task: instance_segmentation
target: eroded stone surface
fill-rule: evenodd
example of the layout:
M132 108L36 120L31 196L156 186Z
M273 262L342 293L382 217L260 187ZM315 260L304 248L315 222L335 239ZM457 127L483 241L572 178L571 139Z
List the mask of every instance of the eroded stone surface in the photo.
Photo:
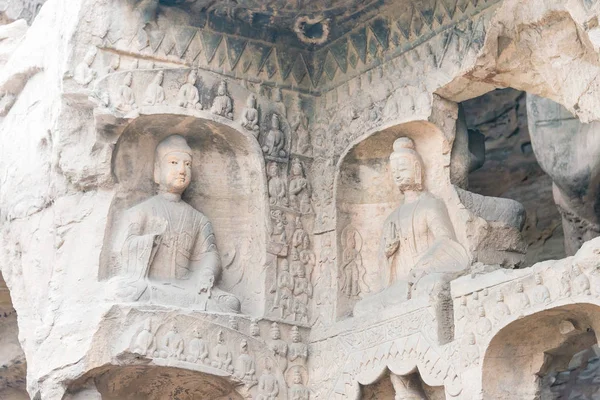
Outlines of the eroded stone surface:
M411 2L251 2L81 0L48 0L27 28L19 21L4 26L3 63L0 73L0 207L2 247L0 265L17 314L8 314L0 346L9 359L12 384L0 389L18 397L26 360L27 393L36 400L149 398L298 400L414 397L431 399L532 398L556 390L540 377L565 380L565 368L595 343L598 321L600 240L584 234L569 258L527 263L527 233L522 232L531 198L525 204L470 193L468 171L483 164L481 137L467 131L457 103L502 85L556 100L584 123L597 119L597 6L588 1L512 0ZM578 200L566 208L595 222L595 144L592 133L579 128L564 148L530 130L536 157L557 186L567 183L562 199ZM517 108L506 107L505 118L487 126L486 136L509 140L519 123ZM561 150L569 154L569 175L561 175L555 169ZM555 106L537 100L539 129ZM502 182L490 182L495 196L511 192ZM571 178L587 166L585 185ZM581 364L583 380L594 374ZM522 96L508 101L522 105Z

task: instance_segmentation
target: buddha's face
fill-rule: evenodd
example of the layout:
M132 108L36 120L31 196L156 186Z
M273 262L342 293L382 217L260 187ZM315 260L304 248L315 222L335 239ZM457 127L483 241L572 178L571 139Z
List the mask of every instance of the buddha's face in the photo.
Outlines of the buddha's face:
M302 172L302 167L300 163L293 163L292 167L292 171L291 171L294 176L301 176L303 171Z
M218 94L219 96L223 96L226 95L226 87L224 83L221 83L218 88Z
M195 72L191 72L188 77L188 83L192 85L194 85L196 82L197 78L197 74Z
M191 169L192 165L192 157L188 153L173 151L175 152L170 152L163 157L160 163L159 182L158 182L162 189L170 193L182 194L189 185L191 181L191 177L192 173Z
M302 382L302 378L299 372L297 370L295 374L294 373L293 383L296 384L301 384Z
M279 129L279 120L277 116L275 115L274 115L271 121L272 130L273 129Z
M391 167L393 180L396 185L402 191L419 189L417 182L417 173L414 162L411 158L405 157L400 157L391 160Z

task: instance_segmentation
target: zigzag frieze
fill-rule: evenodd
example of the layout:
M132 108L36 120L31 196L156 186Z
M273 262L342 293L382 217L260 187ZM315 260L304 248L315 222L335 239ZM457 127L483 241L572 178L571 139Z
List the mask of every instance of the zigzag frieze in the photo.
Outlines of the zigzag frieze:
M122 53L142 56L148 59L191 66L270 85L316 94L330 90L360 74L413 49L497 4L500 0L433 0L426 2L398 4L390 7L392 17L380 15L360 24L356 28L315 51L286 46L280 46L264 37L255 38L220 32L206 26L202 28L165 23L142 27L134 32L120 32L118 27L110 27L103 38L101 48Z

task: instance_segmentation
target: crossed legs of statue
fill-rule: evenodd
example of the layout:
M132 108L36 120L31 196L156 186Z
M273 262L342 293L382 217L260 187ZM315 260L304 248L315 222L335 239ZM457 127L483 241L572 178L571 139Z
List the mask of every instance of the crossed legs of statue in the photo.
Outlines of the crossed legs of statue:
M396 375L390 372L390 377L393 387L395 391L395 400L428 400L422 389L418 375L414 374L404 376Z

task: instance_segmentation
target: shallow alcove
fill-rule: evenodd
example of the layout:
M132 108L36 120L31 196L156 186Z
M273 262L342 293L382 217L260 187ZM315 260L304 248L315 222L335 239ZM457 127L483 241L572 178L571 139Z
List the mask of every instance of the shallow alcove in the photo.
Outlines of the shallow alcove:
M561 218L553 199L551 178L540 166L534 153L528 125L526 92L510 89L495 90L461 103L469 133L469 145L472 158L472 170L468 176L468 190L486 196L508 198L518 201L526 208L526 220L522 232L528 247L527 255L521 266L528 266L540 261L565 258L564 239Z
M262 154L256 141L233 129L217 122L184 116L159 114L139 117L129 124L117 142L113 158L113 172L118 183L118 189L111 207L102 260L101 279L106 279L119 274L120 244L124 241L120 234L123 230L121 224L123 212L134 205L154 195L156 191L153 175L156 144L171 134L179 134L185 137L193 152L192 181L182 198L206 216L212 223L224 269L218 286L240 297L243 312L260 313L262 301L261 296L264 278L261 261L265 253L266 217L265 210L266 186ZM243 280L246 284L240 285Z
M399 390L405 390L405 393L397 393L392 382L392 374L388 371L378 380L372 384L361 387L361 400L378 400L398 398L402 399L407 398L417 398L425 400L445 400L446 398L443 387L433 387L428 385L422 380L418 371L406 376L399 377L395 377L395 383ZM408 397L412 395L416 397Z
M84 377L72 383L66 395L65 400L91 399L114 400L140 400L157 399L197 400L214 399L241 400L242 396L237 393L232 385L223 378L192 371L171 367L145 366L111 366L97 369L89 373Z
M370 294L378 292L386 287L384 280L386 274L384 261L381 257L380 244L384 221L403 201L402 195L394 183L390 172L389 161L395 139L406 136L414 141L416 151L422 159L423 179L423 189L444 201L449 210L453 205L447 200L452 197L453 190L445 171L444 165L449 161L443 154L443 136L438 127L426 121L417 121L395 126L362 138L349 148L339 161L335 186L337 215L336 223L338 258L338 290L337 317L349 316L355 303ZM450 216L457 236L461 236L453 219L455 215L450 211Z
M597 336L600 307L588 304L573 304L543 311L513 322L500 330L490 342L483 361L483 390L484 398L497 399L537 399L547 383L543 377L567 368L573 356L597 343Z

